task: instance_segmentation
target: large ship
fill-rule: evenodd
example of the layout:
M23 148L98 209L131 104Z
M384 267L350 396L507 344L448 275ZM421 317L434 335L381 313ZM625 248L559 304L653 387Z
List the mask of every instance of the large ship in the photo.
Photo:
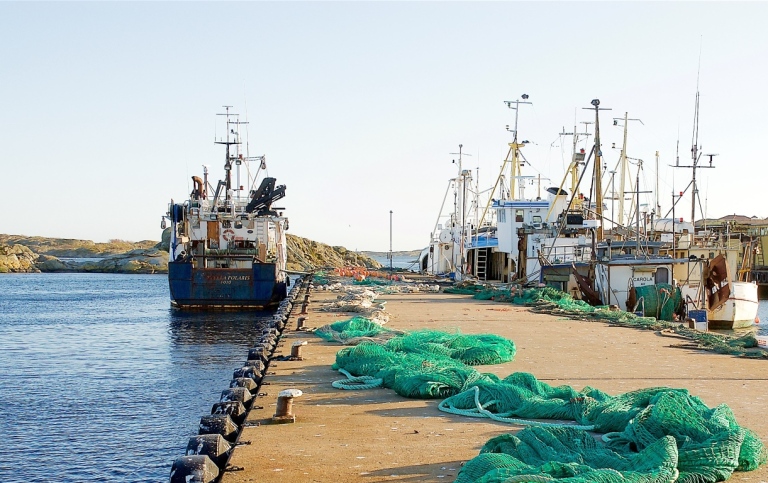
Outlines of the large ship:
M170 220L169 279L171 306L184 309L267 309L277 306L286 296L290 281L286 272L287 254L285 236L289 221L272 204L285 196L285 185L276 185L276 179L266 176L265 156L252 157L242 153L239 129L245 122L240 122L238 116L230 111L230 106L224 106L226 110L226 137L214 141L225 147L224 176L214 187L208 181L208 167L203 166L203 178L192 176L193 189L187 200L182 203L171 202L163 221ZM241 185L241 170L244 171L245 185Z

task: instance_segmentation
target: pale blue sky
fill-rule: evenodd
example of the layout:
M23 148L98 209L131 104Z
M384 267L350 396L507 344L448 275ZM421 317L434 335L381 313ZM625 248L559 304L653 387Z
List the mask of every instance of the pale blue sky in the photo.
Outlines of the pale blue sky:
M456 174L451 155L461 142L473 156L466 167L480 167L481 187L491 187L512 136L503 129L515 119L503 102L527 93L534 104L520 110L520 136L533 142L524 151L531 164L524 174L547 176L558 185L569 157L569 139L561 150L558 132L592 116L582 109L595 97L611 109L601 115L604 154L611 170L617 161L621 132L611 121L626 112L645 123L630 125L628 155L646 161L646 180L654 181L654 151L661 151L663 206L669 208L675 147L679 132L681 161L688 164L699 53L701 44L701 142L704 152L715 152L717 169L700 172L710 218L734 213L766 217L765 88L768 78L768 3L492 2L222 3L70 3L0 2L0 188L6 202L0 233L93 239L160 239L160 219L170 198L183 199L190 191L188 179L208 163L216 179L222 172L222 150L213 144L215 116L226 103L248 116L251 154L267 154L269 174L288 186L284 205L294 234L358 250L386 250L389 245L389 210L393 210L394 250L426 246L449 178ZM683 189L689 180L690 171L675 170L675 189ZM691 202L681 202L686 214Z

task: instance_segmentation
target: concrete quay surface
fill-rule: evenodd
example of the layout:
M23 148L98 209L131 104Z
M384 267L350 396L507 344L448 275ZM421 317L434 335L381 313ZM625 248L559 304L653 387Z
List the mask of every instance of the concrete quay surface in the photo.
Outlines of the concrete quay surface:
M463 463L476 456L483 444L494 436L523 429L517 426L438 412L438 400L417 400L402 398L387 388L347 392L332 388L331 382L345 377L330 368L343 345L324 341L310 333L296 330L299 307L295 307L273 357L290 355L292 343L306 341L300 361L272 361L257 400L246 422L230 461L236 471L225 471L222 483L291 481L296 482L453 482ZM600 322L570 320L550 315L533 313L523 307L489 301L477 301L468 296L427 293L381 295L376 301L385 301L390 320L386 327L401 330L432 329L501 335L514 341L518 350L514 361L505 364L476 367L482 372L489 372L504 377L514 372L529 372L550 385L570 385L579 390L588 385L613 395L637 389L662 386L687 389L711 407L724 403L734 411L739 424L756 432L768 446L768 362L675 347L682 339L645 330L619 327ZM337 293L313 291L304 327L317 327L349 318L355 314L318 311L322 303L336 300ZM280 390L299 389L304 394L293 401L294 424L271 424ZM768 483L768 466L752 472L735 472L729 481Z

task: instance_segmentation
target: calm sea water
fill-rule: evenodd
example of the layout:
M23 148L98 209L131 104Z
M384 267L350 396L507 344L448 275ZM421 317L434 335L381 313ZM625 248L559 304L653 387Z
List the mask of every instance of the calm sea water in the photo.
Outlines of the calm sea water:
M196 433L200 416L207 414L223 389L227 388L233 370L246 358L248 348L259 337L266 321L263 313L186 313L170 310L166 276L157 275L55 274L0 275L0 435L3 444L0 472L1 482L55 481L60 482L167 482L173 460L184 453L188 438ZM768 300L760 304L761 333L768 336Z
M168 482L172 460L184 454L188 438L196 434L200 416L210 413L211 405L219 400L220 391L227 388L233 371L247 357L247 350L258 337L265 324L264 313L183 313L170 309L166 275L61 274L0 274L0 433L3 445L0 461L0 482L54 481L59 482Z
M418 256L394 256L392 262L392 267L397 269L397 268L415 271L419 271L419 267L417 261ZM370 256L375 260L380 263L383 267L387 268L390 266L390 262L386 255L382 256Z

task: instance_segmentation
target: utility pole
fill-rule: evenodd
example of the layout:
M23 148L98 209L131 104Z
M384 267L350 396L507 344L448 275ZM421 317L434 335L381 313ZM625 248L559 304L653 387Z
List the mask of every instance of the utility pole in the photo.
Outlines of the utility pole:
M390 217L390 241L389 252L388 256L390 263L390 271L389 276L391 281L392 276L393 266L393 258L392 237L392 217L393 211L391 210L389 211Z

